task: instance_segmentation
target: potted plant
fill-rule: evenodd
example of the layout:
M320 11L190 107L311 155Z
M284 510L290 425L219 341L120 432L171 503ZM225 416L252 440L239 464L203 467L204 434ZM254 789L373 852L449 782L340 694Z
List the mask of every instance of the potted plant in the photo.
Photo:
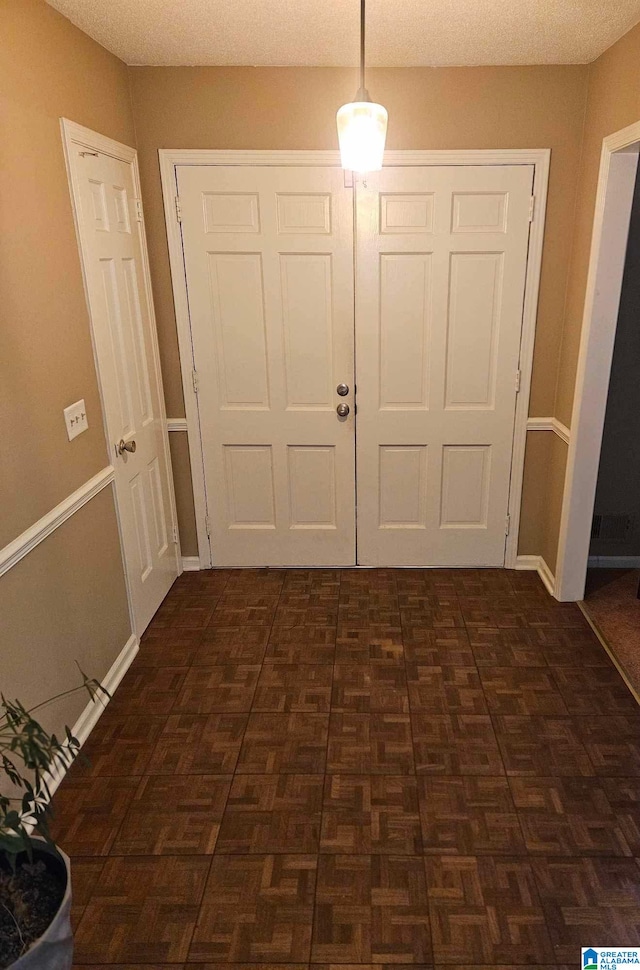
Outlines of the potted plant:
M98 682L82 674L83 683L28 710L18 701L9 701L0 694L0 748L2 774L10 786L7 794L0 787L0 970L70 970L73 956L73 941L70 921L71 887L69 859L52 841L49 830L51 796L48 781L52 773L66 770L78 755L80 744L69 729L65 728L66 738L62 740L47 732L33 716L36 711L56 700L85 689L93 701L108 693Z

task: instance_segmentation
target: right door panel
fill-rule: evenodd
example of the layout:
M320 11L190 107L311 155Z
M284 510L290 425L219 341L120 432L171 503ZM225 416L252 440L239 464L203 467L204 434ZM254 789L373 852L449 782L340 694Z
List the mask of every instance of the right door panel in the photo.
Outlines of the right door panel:
M364 565L502 566L504 559L516 395L529 234L529 211L534 171L532 166L389 167L357 184L356 306L358 562Z

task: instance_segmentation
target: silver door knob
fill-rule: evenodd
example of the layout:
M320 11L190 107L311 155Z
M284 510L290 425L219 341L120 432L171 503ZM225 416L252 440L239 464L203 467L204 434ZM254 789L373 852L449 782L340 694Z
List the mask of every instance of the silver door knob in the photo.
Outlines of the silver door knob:
M340 403L336 409L337 414L341 417L345 417L349 415L350 409L348 405L344 403Z
M337 394L342 397L348 395L349 391L349 386L344 383L339 383L336 389Z
M118 455L121 455L125 452L131 453L135 453L136 449L136 441L125 442L122 438L116 447Z

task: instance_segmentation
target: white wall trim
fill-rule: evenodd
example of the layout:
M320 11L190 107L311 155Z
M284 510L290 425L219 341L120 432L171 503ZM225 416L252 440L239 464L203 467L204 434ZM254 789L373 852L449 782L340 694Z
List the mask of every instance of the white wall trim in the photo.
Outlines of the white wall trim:
M185 418L167 418L167 428L168 432L187 432L188 428L187 419Z
M103 489L114 480L114 468L110 464L94 476L11 542L0 550L0 577L9 570Z
M640 569L640 556L636 556L630 555L626 556L622 555L590 555L588 559L588 568L634 569Z
M139 649L139 639L133 632L102 681L102 685L112 696L129 668ZM101 693L95 700L90 700L71 729L71 733L78 741L82 747L107 707L110 699ZM58 764L53 770L44 774L43 778L48 787L52 798L66 774L66 770Z
M200 561L199 557L182 557L182 565L183 571L187 572L192 571L199 571L201 568Z
M562 601L583 600L599 462L627 244L628 230L638 163L638 144L640 140L640 122L603 139L594 215L591 247L571 424L572 434L569 444L559 539L557 567L557 597Z
M570 442L570 429L567 427L555 417L529 417L527 420L527 431L552 431L566 443Z
M531 570L537 571L548 592L555 597L555 578L546 562L542 556L534 555L521 555L517 557L514 567L517 570Z
M383 160L386 166L467 165L531 165L534 169L532 192L535 198L535 214L530 231L520 350L520 389L516 402L509 499L510 531L505 547L505 566L513 569L517 556L529 403L542 257L551 150L547 149L516 149L512 150L387 151ZM180 226L175 213L177 186L176 166L184 165L340 165L339 151L238 151L159 149L159 157L185 403L193 486L199 556L202 568L212 566L211 552L206 527L206 493L197 401L192 384L193 354Z

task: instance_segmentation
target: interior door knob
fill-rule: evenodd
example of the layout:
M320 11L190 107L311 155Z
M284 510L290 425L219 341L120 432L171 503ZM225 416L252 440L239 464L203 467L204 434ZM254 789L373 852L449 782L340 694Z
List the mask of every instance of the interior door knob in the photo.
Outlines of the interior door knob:
M341 417L346 417L350 412L349 406L345 403L340 403L336 409L337 414Z
M122 438L116 447L118 455L121 455L125 452L131 453L135 453L136 449L136 441L132 440L126 443Z
M342 397L348 395L349 391L349 386L345 383L339 383L336 389L337 394Z

